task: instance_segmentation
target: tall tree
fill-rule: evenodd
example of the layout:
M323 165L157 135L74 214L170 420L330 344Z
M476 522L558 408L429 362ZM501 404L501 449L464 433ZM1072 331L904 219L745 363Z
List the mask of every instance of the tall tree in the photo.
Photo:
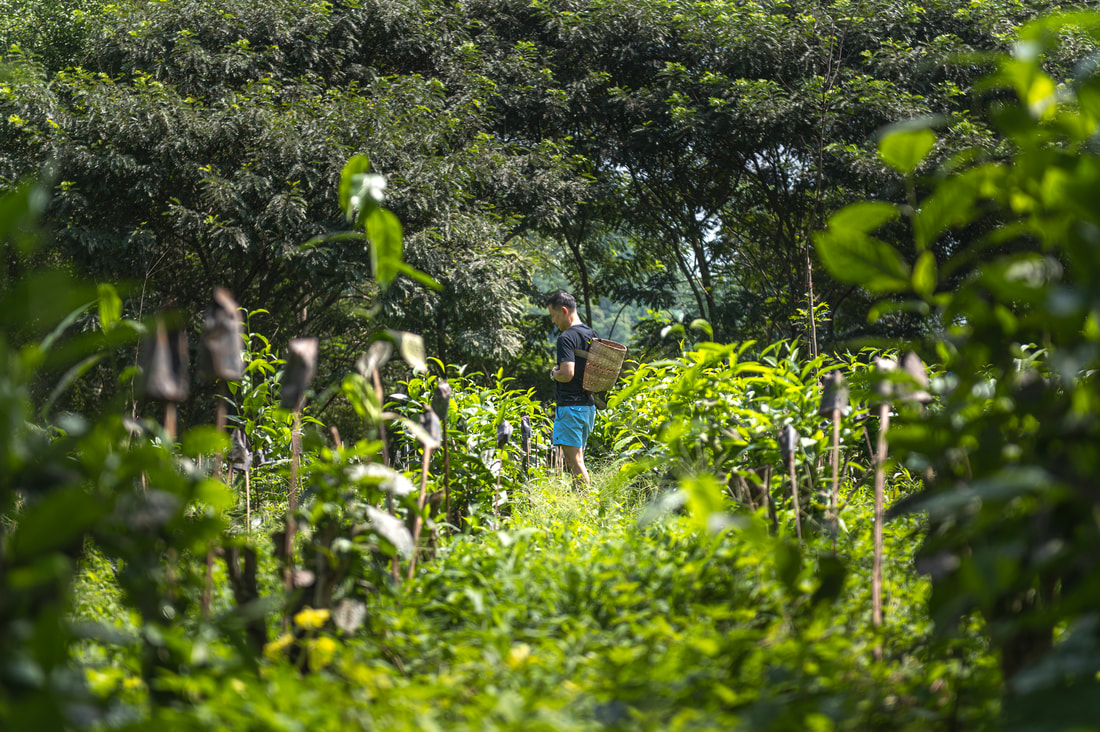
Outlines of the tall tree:
M791 318L808 306L811 285L845 328L864 329L869 300L856 288L835 283L818 268L809 237L830 211L857 197L905 198L901 180L872 158L876 133L887 124L914 117L938 116L945 131L935 159L976 143L991 149L996 145L984 122L971 113L971 85L982 64L952 64L953 55L1005 46L1017 24L1049 7L1049 3L975 3L947 0L918 5L869 0L856 3L675 3L664 0L519 3L503 0L478 5L485 27L477 37L503 61L521 47L525 64L542 68L542 81L509 99L496 117L514 138L557 134L600 186L605 227L587 226L592 233L618 226L635 246L637 260L661 263L664 272L677 273L685 306L712 320L720 337L798 335ZM568 255L600 249L599 239L581 245L574 231L555 233ZM588 290L605 293L609 283L588 277Z
M384 305L394 325L420 329L423 318L460 326L458 334L437 345L457 360L497 359L515 354L520 346L517 283L523 279L517 232L528 212L565 210L574 197L572 181L553 148L512 145L489 134L493 85L463 53L463 25L444 4L307 5L289 0L258 4L236 1L119 4L82 66L49 77L30 74L13 84L3 104L19 129L9 129L0 169L9 181L47 164L57 179L57 197L50 216L66 253L81 270L103 280L121 278L139 284L146 309L173 305L199 313L213 283L227 285L247 307L265 307L278 327L341 337L345 354L374 327L367 314L383 306L369 276L370 250L361 237L332 237L346 228L335 198L339 171L351 153L364 153L388 180L387 203L406 226L409 260L453 289L440 297L424 298L397 287ZM466 312L473 299L459 295L471 279L493 295L476 301L477 316Z

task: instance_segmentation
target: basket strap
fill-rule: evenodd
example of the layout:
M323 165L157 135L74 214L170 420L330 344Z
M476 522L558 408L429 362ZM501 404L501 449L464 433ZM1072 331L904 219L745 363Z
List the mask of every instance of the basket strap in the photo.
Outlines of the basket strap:
M578 348L574 350L574 354L581 358L587 359L589 351L585 349ZM600 341L602 339L595 333L594 329L589 328L593 331L593 338L589 340L589 343ZM573 326L569 329L575 328L577 326Z

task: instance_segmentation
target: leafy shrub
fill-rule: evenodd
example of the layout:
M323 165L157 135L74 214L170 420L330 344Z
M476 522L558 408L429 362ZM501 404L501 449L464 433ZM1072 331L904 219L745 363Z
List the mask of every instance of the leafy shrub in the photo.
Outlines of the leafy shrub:
M987 86L995 92L991 116L1012 145L1011 158L1002 162L961 158L929 181L930 192L917 201L916 171L937 141L935 132L922 122L903 126L881 139L881 157L908 178L911 200L904 207L876 201L856 204L834 214L816 246L833 275L890 297L877 311L903 309L926 313L935 323L922 351L942 367L939 408L892 428L892 441L909 465L929 472L921 494L898 508L926 516L928 531L919 559L933 579L931 614L946 632L974 613L982 617L1008 683L1005 716L1007 729L1074 729L1095 726L1100 652L1096 595L1100 570L1096 519L1100 396L1095 375L1100 359L1096 282L1100 188L1095 134L1100 117L1100 80L1093 62L1083 61L1072 79L1053 79L1044 72L1044 59L1064 37L1095 47L1100 37L1100 16L1093 13L1053 17L1024 26L1013 56L999 56ZM902 249L872 235L885 224L900 217L908 226L913 242ZM992 230L981 241L955 242L956 232L981 219ZM956 257L938 262L931 245L950 241Z
M436 364L453 392L444 432L448 441L448 453L437 450L433 455L433 486L438 490L447 476L445 461L449 459L451 499L455 508L450 520L475 522L494 513L493 503L522 501L522 483L546 476L551 422L541 403L536 400L534 391L511 388L513 380L499 371L491 377L481 373L470 373L456 365L445 366L436 360ZM441 376L415 376L401 383L404 392L392 395L390 405L412 420L430 409L435 391L441 382ZM415 453L416 441L412 434L400 434L399 443L410 456ZM531 437L528 445L524 444L522 434L524 420L530 425ZM511 436L498 448L498 438L506 432ZM496 494L498 478L503 495Z

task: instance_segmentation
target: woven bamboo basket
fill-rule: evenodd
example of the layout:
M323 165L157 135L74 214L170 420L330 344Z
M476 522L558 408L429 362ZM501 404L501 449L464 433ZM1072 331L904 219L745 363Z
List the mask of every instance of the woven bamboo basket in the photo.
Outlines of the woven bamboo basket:
M584 390L591 392L603 392L609 390L615 383L618 378L620 370L625 359L626 347L613 341L601 339L594 339L589 346L582 385Z

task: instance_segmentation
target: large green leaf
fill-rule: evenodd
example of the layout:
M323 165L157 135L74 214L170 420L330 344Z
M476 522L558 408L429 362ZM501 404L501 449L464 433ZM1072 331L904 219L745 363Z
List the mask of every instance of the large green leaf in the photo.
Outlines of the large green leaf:
M371 242L372 268L377 282L383 290L387 289L402 269L403 241L403 233L401 223L393 212L380 208L374 208L366 218L366 230Z
M947 229L969 223L981 211L975 205L983 187L991 178L1003 172L995 166L982 166L947 179L938 185L935 191L922 201L913 219L914 233L918 249L926 249Z
M828 223L829 229L835 231L849 231L863 233L873 232L886 223L898 218L899 213L895 205L884 202L859 202L842 208L831 216Z
M857 284L872 292L879 293L905 291L910 287L910 274L909 267L898 252L890 244L855 231L835 231L831 229L814 235L815 246L822 261L831 275L840 281Z
M14 564L24 563L33 564L42 559L45 554L78 545L83 533L89 529L111 508L111 503L86 491L82 485L74 484L56 490L23 511L19 516L19 523L14 533L9 539L10 555L9 560ZM28 580L28 584L36 584L37 580Z
M108 331L120 322L122 313L122 301L115 287L108 283L101 283L97 285L98 299L98 314L102 330Z
M354 155L347 163L342 171L338 187L338 199L341 210L345 212L346 218L350 222L356 214L351 204L352 193L357 177L370 173L370 163L368 157L361 155Z
M937 276L936 259L931 251L926 250L920 254L915 263L912 274L912 288L920 297L930 298L934 292L937 284Z
M882 137L878 146L879 153L885 162L901 173L907 174L913 171L924 159L936 144L936 135L930 129L901 129L889 133Z

